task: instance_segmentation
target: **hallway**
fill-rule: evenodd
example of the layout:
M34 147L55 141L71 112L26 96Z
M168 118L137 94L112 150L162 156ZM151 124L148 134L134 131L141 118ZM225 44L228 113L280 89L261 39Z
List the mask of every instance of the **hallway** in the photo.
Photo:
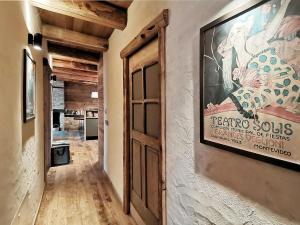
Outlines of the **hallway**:
M5 0L0 3L0 225L300 225L300 0L68 0Z
M48 183L46 187L36 222L36 225L108 225L135 225L131 218L123 214L120 202L119 202L106 175L100 172L97 166L98 153L97 148L97 140L83 142L75 141L70 143L71 162L69 165L51 168L48 174Z

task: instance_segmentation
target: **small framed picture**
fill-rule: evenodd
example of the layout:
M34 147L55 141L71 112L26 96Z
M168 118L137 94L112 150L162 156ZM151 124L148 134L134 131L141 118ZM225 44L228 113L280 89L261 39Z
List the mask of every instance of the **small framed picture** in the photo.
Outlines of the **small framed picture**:
M201 28L200 35L200 142L222 149L298 171L300 171L300 141L299 137L300 131L300 0L251 0L247 5L224 16Z
M24 121L25 123L30 120L35 118L36 108L36 64L29 54L25 48L23 52L24 56L24 60L23 79L23 109Z

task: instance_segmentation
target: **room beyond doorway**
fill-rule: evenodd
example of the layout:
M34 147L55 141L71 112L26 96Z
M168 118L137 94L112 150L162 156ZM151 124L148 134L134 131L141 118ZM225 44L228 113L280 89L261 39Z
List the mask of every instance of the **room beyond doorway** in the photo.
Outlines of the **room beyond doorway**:
M53 141L70 140L85 140L98 139L98 97L98 87L96 84L90 85L59 80L57 80L52 82L52 90L53 95L52 100L52 110L53 120L52 127L53 137Z

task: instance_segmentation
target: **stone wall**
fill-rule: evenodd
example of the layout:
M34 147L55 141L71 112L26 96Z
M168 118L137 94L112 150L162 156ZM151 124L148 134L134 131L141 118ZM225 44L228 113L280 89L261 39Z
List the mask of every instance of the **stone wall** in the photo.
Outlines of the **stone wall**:
M64 93L64 82L62 81L53 81L52 86L52 109L59 109L64 110L65 106Z
M65 119L64 114L65 105L64 94L64 81L62 81L56 80L58 81L53 81L52 86L52 110L62 110L64 111L60 111L60 129L63 130L64 130Z

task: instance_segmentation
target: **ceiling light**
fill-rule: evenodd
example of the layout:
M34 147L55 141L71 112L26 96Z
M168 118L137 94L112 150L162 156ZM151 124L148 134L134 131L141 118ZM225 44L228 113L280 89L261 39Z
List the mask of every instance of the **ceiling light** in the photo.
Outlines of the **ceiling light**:
M98 97L98 92L91 92L91 98L93 98L97 99Z

